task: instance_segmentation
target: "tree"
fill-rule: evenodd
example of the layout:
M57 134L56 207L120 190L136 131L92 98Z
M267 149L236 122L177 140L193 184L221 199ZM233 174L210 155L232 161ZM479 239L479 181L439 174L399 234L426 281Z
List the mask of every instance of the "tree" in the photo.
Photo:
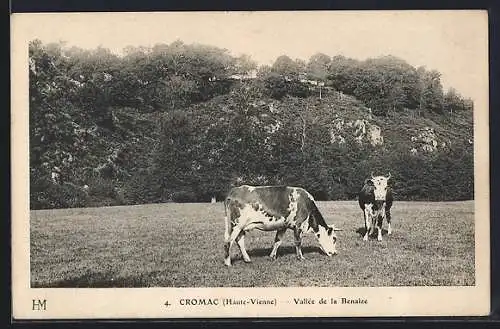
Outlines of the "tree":
M78 92L79 85L66 72L67 63L62 54L62 44L52 44L47 49L38 39L29 43L29 60L30 64L29 77L30 142L30 193L32 206L36 208L81 206L84 201L84 197L80 190L66 183L78 183L78 171L85 153L85 146L87 135L84 125L86 116L71 101ZM63 198L63 194L70 198Z
M176 191L190 191L196 182L196 178L193 172L197 169L196 156L196 127L195 123L191 121L189 114L183 111L173 111L168 113L162 123L160 141L160 148L158 149L156 167L158 171L156 175L162 179L162 186L164 193L171 194Z
M331 61L330 57L322 53L318 53L311 56L307 65L307 75L309 79L320 81L325 81L328 75L328 71Z
M235 73L241 76L244 76L249 74L257 70L257 63L253 60L252 60L250 56L246 55L241 55L235 59Z
M445 111L451 114L453 114L463 110L472 109L472 102L465 99L457 92L454 88L450 87L444 96L443 105Z
M304 71L304 66L303 68L304 63L299 61L294 61L289 57L285 55L280 55L275 61L271 67L271 72L275 73L285 79L285 81L289 81L296 80L300 79L300 74Z
M328 70L328 75L327 77L331 86L336 89L352 96L360 80L363 72L360 67L360 62L356 60L337 55L333 57L330 63Z
M444 108L444 104L443 91L440 79L441 75L438 71L434 70L430 71L425 70L425 68L421 67L417 70L419 75L420 83L420 95L419 108L429 110L433 112L442 113Z
M384 115L391 111L401 111L404 107L411 108L416 105L416 94L414 91L418 84L417 73L413 67L404 61L392 56L378 57L380 58L368 59L361 64L360 67L362 74L358 75L358 83L353 91L353 95L362 100L373 109L374 114L379 115Z
M269 96L275 99L281 99L287 95L301 97L308 97L311 93L308 87L299 80L305 75L305 62L300 60L293 60L287 56L283 55L276 59L272 66L264 66L260 67L257 73L257 79Z

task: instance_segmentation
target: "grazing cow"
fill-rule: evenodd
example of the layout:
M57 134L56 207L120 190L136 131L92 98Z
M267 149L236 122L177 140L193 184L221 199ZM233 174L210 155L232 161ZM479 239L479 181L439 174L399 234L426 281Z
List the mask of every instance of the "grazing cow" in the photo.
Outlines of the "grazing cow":
M263 231L276 231L276 235L273 248L269 257L274 260L287 228L293 230L295 239L296 255L299 260L304 260L301 247L302 233L314 233L318 240L321 248L328 256L336 255L336 242L337 238L335 234L336 229L326 223L315 203L314 199L306 190L297 187L279 186L251 186L245 185L231 189L225 201L225 233L224 240L225 264L231 267L230 248L235 240L238 244L245 262L252 262L244 246L244 237L246 232L255 229Z
M364 185L359 194L358 200L359 204L364 213L365 229L363 240L367 242L369 234L371 236L376 226L378 233L378 240L382 241L382 226L384 218L386 219L388 226L388 235L392 234L391 223L391 215L390 211L393 201L392 189L388 186L388 182L391 176L390 173L387 177L383 176L373 176L373 172L370 178L365 180Z

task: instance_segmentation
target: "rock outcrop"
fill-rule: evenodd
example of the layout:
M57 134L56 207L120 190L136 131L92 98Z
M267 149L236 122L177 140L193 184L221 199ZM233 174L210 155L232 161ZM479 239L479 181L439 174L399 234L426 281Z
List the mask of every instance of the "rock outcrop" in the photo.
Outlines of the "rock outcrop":
M381 128L378 126L365 119L359 119L352 121L346 121L341 118L336 118L333 123L330 131L331 139L331 143L345 144L346 137L350 135L358 144L368 143L373 146L378 146L383 145L384 141Z
M424 127L417 136L412 136L410 140L412 144L410 150L410 154L415 155L422 153L427 154L435 152L440 148L443 149L447 147L447 143L444 141L440 142L433 128L429 127Z

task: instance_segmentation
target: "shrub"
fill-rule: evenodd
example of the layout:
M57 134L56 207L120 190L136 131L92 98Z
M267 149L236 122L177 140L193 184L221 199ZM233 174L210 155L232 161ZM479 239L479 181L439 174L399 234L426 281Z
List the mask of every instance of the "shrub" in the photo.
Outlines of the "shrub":
M111 206L123 204L123 202L120 202L117 187L115 183L110 179L99 177L95 177L88 182L89 189L88 193L90 200L90 206L96 207L103 206Z
M84 207L88 206L90 200L85 190L80 186L67 182L59 184L53 182L45 176L38 174L32 170L30 180L30 209L37 209L68 208Z
M141 170L133 175L125 184L124 187L124 198L126 204L133 204L156 203L162 202L162 192L161 179L159 178L151 172L146 170Z
M172 193L171 197L172 201L180 203L185 203L194 202L198 201L197 197L195 193L191 191L179 191Z

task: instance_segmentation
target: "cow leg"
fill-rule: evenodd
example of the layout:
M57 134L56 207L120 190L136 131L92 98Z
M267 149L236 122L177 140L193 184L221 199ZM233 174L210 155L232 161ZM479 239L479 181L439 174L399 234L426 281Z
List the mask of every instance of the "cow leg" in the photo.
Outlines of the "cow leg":
M386 209L386 218L388 225L388 235L391 235L392 234L391 223L391 215L390 208L388 209Z
M231 266L230 253L230 249L231 243L229 242L225 242L224 245L224 253L225 265L230 266Z
M233 243L240 233L241 232L241 228L237 226L235 226L232 231L230 235L226 238L224 246L225 256L225 265L230 266L231 266L230 251L230 249Z
M374 232L376 227L377 219L376 215L371 215L370 220L370 226L369 235L373 235Z
M241 231L241 232L236 239L236 241L239 247L243 257L243 259L246 263L250 263L251 261L251 260L245 248L244 241L245 236L245 232L243 231Z
M377 218L376 226L377 230L377 239L378 241L382 241L382 230L383 216L379 215Z
M371 228L371 222L369 210L365 207L364 211L365 227L365 233L363 239L365 241L367 241L368 240L369 232Z
M296 251L296 256L298 260L303 260L305 259L302 253L301 245L302 235L302 231L299 229L295 229L294 232L295 243Z
M376 225L378 233L377 236L378 241L382 241L382 229L383 221L386 216L385 208L385 204L381 209L379 215L378 213Z
M270 258L273 260L275 260L276 259L277 251L282 242L283 237L286 231L286 229L282 230L277 230L275 238L273 248L270 254Z
M232 232L233 227L230 221L228 216L224 216L225 222L224 243L224 255L225 263L228 267L229 266L231 265L230 256L230 244L231 246L230 240L230 236Z

